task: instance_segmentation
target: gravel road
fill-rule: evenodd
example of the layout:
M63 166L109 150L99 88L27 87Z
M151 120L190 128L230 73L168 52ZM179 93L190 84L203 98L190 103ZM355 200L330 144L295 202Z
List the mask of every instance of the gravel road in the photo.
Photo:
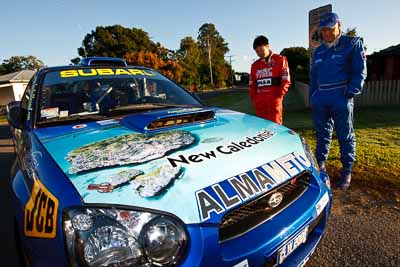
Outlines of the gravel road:
M346 191L335 190L332 211L325 236L309 261L307 266L400 266L400 207L399 203L376 199L359 189L353 189Z

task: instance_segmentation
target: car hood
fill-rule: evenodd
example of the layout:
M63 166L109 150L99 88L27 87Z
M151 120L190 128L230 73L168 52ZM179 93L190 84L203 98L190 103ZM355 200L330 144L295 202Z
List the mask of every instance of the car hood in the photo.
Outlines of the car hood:
M137 121L142 120L141 115L130 115L121 120L107 120L75 125L50 127L36 129L35 133L51 156L76 188L85 203L126 205L159 210L176 215L186 223L218 223L225 212L232 208L227 200L238 199L241 203L246 202L271 189L310 167L310 163L305 156L299 136L285 127L250 115L221 109L212 109L215 114L214 119L172 128L165 128L150 132L140 131ZM255 175L256 168L266 177L263 184ZM186 112L177 110L178 115Z

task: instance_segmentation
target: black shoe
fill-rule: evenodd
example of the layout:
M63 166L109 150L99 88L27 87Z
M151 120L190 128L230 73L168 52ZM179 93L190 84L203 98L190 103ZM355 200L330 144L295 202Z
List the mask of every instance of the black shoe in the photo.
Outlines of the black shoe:
M345 190L349 188L350 187L351 179L351 170L345 169L344 168L341 172L340 182L336 184L336 187L339 189Z
M326 167L324 162L318 162L319 171L324 173L328 173L326 171Z

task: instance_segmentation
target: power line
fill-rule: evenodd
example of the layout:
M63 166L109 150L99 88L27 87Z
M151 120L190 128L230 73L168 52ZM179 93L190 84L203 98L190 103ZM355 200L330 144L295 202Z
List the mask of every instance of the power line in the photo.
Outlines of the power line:
M228 57L229 59L229 63L231 67L231 83L233 86L234 82L234 73L232 63L234 60L231 59L237 55L227 55L224 57Z

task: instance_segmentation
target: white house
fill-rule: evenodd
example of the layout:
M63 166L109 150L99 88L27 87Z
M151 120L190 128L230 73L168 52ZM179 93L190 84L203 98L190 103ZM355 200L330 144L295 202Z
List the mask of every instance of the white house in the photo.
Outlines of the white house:
M36 71L30 70L23 70L21 71L12 73L0 76L0 107L6 105L12 101L20 101L26 87L29 81L32 77Z

